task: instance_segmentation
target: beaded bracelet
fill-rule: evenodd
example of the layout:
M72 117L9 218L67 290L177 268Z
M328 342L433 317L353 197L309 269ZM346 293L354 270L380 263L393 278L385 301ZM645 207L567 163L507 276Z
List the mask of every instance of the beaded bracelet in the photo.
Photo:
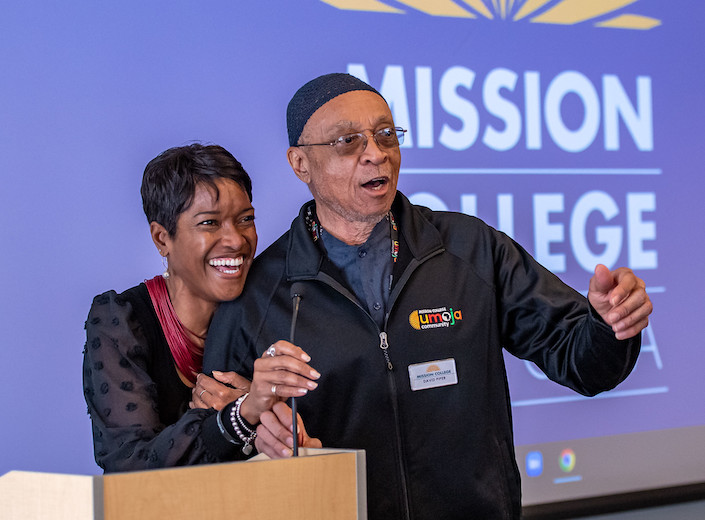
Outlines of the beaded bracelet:
M249 427L249 423L243 418L240 412L242 404L244 400L237 400L235 404L235 415L239 425L242 429L250 435L255 434L255 430Z
M244 435L238 423L243 420L240 415L240 408L242 403L249 394L250 393L246 393L236 400L235 405L231 410L230 415L230 420L234 430L237 435L244 444L241 450L244 455L249 455L253 449L252 445L257 435L256 431L253 431L248 428L245 429L251 434L248 436Z

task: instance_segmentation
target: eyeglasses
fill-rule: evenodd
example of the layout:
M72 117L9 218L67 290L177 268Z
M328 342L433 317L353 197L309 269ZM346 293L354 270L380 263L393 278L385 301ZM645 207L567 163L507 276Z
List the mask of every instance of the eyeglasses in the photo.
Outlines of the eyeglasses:
M369 136L361 132L342 135L331 142L321 143L297 144L296 147L311 146L333 146L337 154L341 156L359 154L365 150ZM397 147L403 143L404 135L407 130L397 127L388 127L377 131L371 135L378 147L382 149L391 149Z

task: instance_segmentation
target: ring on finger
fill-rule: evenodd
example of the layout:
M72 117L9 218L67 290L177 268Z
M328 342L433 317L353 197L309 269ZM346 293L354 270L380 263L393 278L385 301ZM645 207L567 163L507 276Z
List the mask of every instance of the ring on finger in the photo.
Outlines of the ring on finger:
M272 385L271 390L272 394L275 395L276 395L276 385Z
M199 394L199 398L202 398L203 393L206 392L206 389L203 389Z
M272 345L266 350L266 354L271 357L275 357L276 355L276 350L274 345Z

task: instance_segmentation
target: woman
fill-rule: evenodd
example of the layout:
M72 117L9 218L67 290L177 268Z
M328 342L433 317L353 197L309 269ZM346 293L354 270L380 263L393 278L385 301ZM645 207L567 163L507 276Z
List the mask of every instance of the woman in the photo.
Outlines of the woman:
M141 190L144 211L149 222L152 240L165 261L165 273L119 294L112 290L95 297L86 324L87 339L83 368L84 392L92 422L96 462L107 472L122 471L233 460L246 457L251 452L259 416L273 406L278 398L306 393L295 376L282 380L278 368L286 361L288 370L297 370L296 359L305 359L301 350L285 342L277 342L276 348L290 356L269 357L254 374L253 394L247 394L250 382L236 374L213 372L214 379L201 373L204 342L211 318L219 302L239 297L257 247L250 178L237 160L221 146L194 144L167 150L151 161L145 169ZM268 390L279 384L278 397Z

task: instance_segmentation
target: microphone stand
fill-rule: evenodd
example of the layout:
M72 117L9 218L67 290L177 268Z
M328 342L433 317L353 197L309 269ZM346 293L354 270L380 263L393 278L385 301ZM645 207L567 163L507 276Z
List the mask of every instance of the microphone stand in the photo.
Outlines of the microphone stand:
M293 446L292 451L294 457L298 456L298 442L297 411L296 398L292 396L291 399L292 421ZM302 296L300 294L294 293L292 297L293 305L293 310L291 324L289 341L293 344L294 342L295 329L299 307Z

